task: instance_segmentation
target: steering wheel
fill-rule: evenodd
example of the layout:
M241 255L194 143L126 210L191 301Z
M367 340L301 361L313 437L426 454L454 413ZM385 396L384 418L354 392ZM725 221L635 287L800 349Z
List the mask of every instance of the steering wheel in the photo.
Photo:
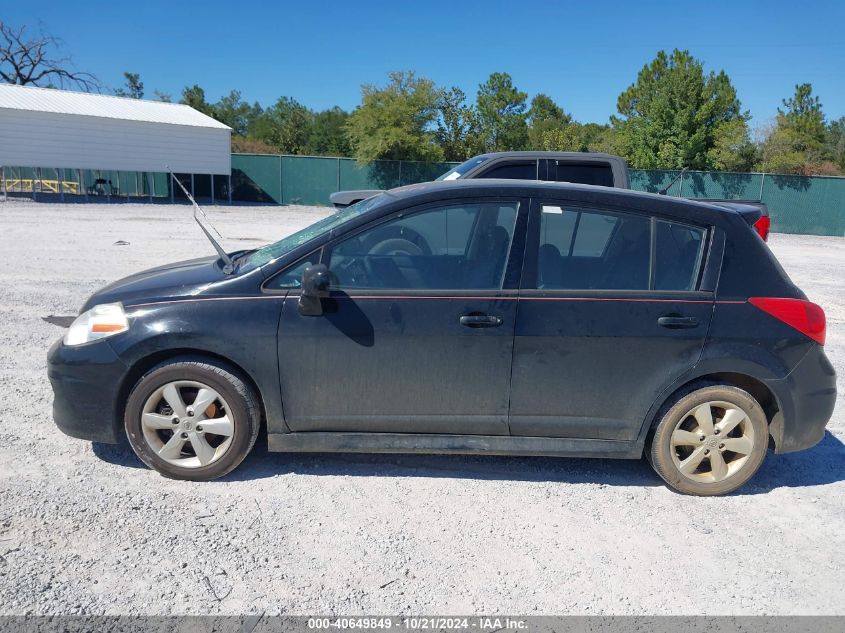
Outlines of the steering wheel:
M370 255L392 255L419 256L424 255L423 248L408 239L400 238L388 238L374 245L369 252Z
M391 248L400 251L395 254L416 255L431 255L432 251L427 241L420 233L409 227L393 225L379 228L373 231L365 238L361 240L361 251L373 255L386 255L393 254ZM381 244L397 240L403 243L400 247L397 243L392 247ZM376 253L375 248L386 249Z
M342 262L338 267L336 274L338 278L351 287L369 287L370 275L368 268L364 259L360 257L353 257Z

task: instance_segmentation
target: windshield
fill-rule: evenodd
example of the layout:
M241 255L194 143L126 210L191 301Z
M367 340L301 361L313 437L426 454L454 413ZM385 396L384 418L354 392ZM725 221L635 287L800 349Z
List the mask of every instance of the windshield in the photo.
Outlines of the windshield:
M482 156L478 156L470 159L451 169L437 178L436 181L445 181L458 179L470 170L488 159L488 157Z
M318 221L278 241L246 254L238 263L238 272L245 272L261 266L284 255L297 247L354 219L388 199L390 195L382 193L349 206Z

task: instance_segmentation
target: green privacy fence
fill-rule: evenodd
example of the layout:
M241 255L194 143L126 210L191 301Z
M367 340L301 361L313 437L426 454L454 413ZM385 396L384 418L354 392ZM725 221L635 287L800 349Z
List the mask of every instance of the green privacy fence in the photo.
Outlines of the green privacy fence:
M641 170L631 170L631 185L633 189L654 192L666 187L673 179L678 178L668 191L668 195L692 198L722 198L738 200L762 200L770 211L772 222L772 232L841 236L845 235L845 178L837 177L780 175L753 173L702 172L685 172L681 178L679 171Z
M331 192L350 189L388 189L402 185L433 180L455 164L402 161L376 161L363 167L353 159L275 155L232 154L231 190L228 177L219 176L179 174L180 181L203 202L212 198L222 202L228 200L230 190L233 201L279 204L328 205ZM776 175L755 173L687 172L656 170L631 170L631 187L636 190L656 192L673 182L667 195L694 198L721 198L737 200L762 200L770 210L773 232L845 236L845 178L836 177ZM173 193L181 199L181 191L173 192L168 174L45 168L17 168L5 166L0 173L2 192L39 195L46 194L69 196L108 196L112 199L155 199L169 202Z
M232 191L234 201L273 202L280 204L329 204L329 195L337 191L352 189L388 189L404 185L433 180L456 163L434 163L407 161L375 161L364 167L353 159L339 158L241 154L232 154Z
M845 178L792 176L752 173L704 172L685 172L681 178L678 171L650 170L631 170L631 187L636 190L655 192L667 186L677 176L667 195L694 198L722 198L738 200L761 200L767 204L772 218L772 230L776 232L845 236ZM455 164L399 161L376 161L364 167L353 159L318 157L234 154L232 158L232 187L234 200L283 204L305 204L328 205L331 192L349 189L386 189L407 184L432 180Z

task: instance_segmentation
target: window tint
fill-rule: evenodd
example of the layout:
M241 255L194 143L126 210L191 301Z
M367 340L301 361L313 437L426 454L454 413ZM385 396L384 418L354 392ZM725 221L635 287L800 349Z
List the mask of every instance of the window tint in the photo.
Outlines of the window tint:
M613 187L614 184L612 170L609 164L575 164L557 163L556 177L556 181Z
M458 179L472 169L476 167L488 159L488 157L482 156L480 157L474 157L456 166L435 179L437 181L445 181Z
M317 250L288 267L275 276L266 284L266 288L271 289L297 289L301 288L302 275L307 267L319 263L319 257L320 251Z
M543 205L541 213L537 287L548 289L627 289L636 290L649 288L650 239L650 218L627 214L577 209L557 206Z
M695 288L704 239L704 230L680 224L663 221L657 221L656 226L656 251L655 290L691 290Z
M529 161L531 162L512 163L496 166L480 175L479 178L523 179L526 180L537 180L537 170L536 161Z
M584 213L580 214L580 221L571 254L576 257L601 257L604 253L610 238L621 221L618 216L595 213Z
M329 268L334 277L334 287L342 289L408 289L431 290L462 289L500 289L513 234L518 206L516 202L486 202L461 206L445 206L394 219L364 231L335 245L329 258Z

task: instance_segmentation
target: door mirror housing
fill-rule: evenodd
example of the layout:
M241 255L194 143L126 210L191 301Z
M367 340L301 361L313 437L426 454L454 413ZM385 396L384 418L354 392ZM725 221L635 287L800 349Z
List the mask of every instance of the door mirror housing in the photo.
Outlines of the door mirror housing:
M304 316L318 316L323 314L322 299L330 297L331 276L327 267L323 264L316 264L308 267L303 271L301 291L298 306L299 312Z

